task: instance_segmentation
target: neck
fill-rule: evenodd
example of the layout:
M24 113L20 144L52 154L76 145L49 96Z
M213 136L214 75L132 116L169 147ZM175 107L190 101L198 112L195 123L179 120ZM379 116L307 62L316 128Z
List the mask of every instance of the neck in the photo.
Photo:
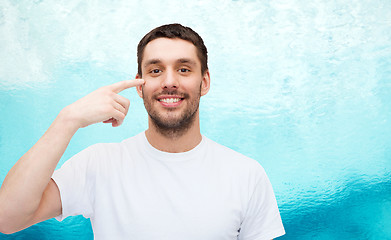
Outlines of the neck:
M183 131L176 133L174 129L171 133L169 133L160 131L156 125L152 123L152 119L149 119L149 127L145 133L148 141L152 146L161 151L173 153L185 152L190 150L197 146L201 142L202 138L200 131L199 116L197 114L192 125L187 129L183 133Z

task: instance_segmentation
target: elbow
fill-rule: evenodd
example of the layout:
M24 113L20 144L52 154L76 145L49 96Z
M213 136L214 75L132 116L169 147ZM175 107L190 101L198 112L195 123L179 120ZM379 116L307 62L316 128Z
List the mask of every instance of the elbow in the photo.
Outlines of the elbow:
M0 220L0 232L4 234L12 234L18 231L18 230L10 228L11 227L7 226L7 222L6 224L1 218Z
M0 217L0 233L7 234L11 234L15 232L11 231L12 230L8 228L7 224L4 220L3 218L5 217L1 214Z
M8 221L7 220L7 219L3 217L5 216L1 216L0 219L0 233L7 234L12 234L22 230L26 228L27 227L23 227L15 225L14 225Z
M0 233L6 234L10 234L7 228L6 227L4 219L3 221L4 217L4 212L0 206Z
M18 231L6 231L0 230L1 233L8 235L8 234L12 234Z
M9 231L6 229L0 228L0 233L7 234L12 234L16 232L17 231Z
M0 232L4 234L11 234L16 232L19 230L12 226L12 225L2 209L0 209Z
M9 230L5 224L6 223L2 220L2 216L0 216L0 233L6 234L10 234L13 232L9 231Z

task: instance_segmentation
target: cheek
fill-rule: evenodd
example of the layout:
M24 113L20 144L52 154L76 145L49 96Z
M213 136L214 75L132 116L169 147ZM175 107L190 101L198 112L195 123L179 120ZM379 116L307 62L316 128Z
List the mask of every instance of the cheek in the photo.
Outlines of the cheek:
M183 87L187 89L187 90L197 94L199 93L201 89L201 84L203 84L199 81L193 81L191 82L187 83L189 84L184 84Z
M143 79L145 80L145 83L142 87L142 92L144 97L152 95L154 91L158 88L158 83L157 85L154 81Z
M143 78L145 81L144 87L145 86L146 86L150 88L152 88L156 87L160 85L160 78L158 77L152 77L148 76L150 77L145 76L147 77Z

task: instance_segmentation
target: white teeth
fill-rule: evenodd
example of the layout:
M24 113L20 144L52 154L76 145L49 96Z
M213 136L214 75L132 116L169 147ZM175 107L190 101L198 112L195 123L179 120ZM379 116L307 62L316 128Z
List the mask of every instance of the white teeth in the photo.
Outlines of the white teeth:
M162 98L164 99L160 99L160 101L167 103L175 103L180 101L180 98Z

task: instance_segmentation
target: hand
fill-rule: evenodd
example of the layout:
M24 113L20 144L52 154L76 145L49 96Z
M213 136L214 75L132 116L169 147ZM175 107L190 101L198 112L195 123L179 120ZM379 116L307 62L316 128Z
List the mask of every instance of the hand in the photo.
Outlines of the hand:
M136 79L134 80L127 80L115 83L114 84L102 87L89 94L75 102L65 108L65 114L67 119L72 121L77 128L82 128L98 122L111 123L114 128L121 125L129 109L130 101L126 98L118 94L120 92L126 89L144 84L144 79Z

